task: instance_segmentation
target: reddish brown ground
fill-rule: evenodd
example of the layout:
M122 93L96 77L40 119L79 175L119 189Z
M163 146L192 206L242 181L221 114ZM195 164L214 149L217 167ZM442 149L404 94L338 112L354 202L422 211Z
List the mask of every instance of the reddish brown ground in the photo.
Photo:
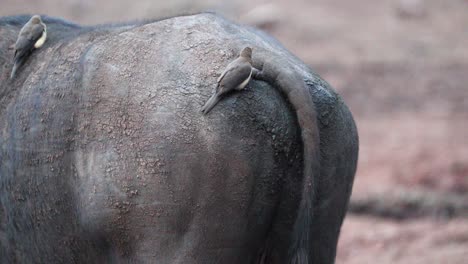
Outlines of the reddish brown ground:
M337 263L468 263L468 29L467 0L357 0L353 1L331 0L297 0L259 1L225 1L203 0L198 2L186 0L166 1L141 0L137 2L120 0L110 1L42 0L37 1L3 0L0 15L31 12L60 16L82 23L90 24L175 14L181 11L191 11L209 8L217 10L238 21L262 26L318 72L342 94L355 116L361 139L360 161L353 194L353 212L361 212L365 214L350 214L344 224L340 241Z

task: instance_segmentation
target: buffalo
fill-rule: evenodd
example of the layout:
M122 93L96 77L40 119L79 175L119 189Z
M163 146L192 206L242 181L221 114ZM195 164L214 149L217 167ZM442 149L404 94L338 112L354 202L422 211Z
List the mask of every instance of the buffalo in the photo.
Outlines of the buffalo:
M158 20L95 26L81 26L55 18L44 16L49 38L42 48L34 51L17 72L15 78L9 79L14 51L9 48L30 16L0 17L0 263L334 263L341 225L347 210L358 159L358 135L352 116L342 99L324 80L267 34L252 28L238 25L215 14L201 13ZM246 46L253 47L253 65L258 71L244 90L227 95L208 115L202 115L199 110L210 96L223 69Z

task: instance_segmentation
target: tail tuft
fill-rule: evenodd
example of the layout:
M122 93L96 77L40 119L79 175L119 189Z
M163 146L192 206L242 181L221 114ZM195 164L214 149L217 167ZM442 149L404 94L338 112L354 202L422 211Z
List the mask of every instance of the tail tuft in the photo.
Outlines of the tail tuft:
M291 260L291 264L309 264L309 259L308 254L304 248L301 248L295 253Z

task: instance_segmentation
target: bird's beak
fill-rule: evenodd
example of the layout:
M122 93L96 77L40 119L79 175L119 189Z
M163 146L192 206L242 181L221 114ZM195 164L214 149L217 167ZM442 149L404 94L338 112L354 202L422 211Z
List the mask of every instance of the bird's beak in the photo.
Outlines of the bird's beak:
M205 104L202 108L201 112L205 115L220 101L220 94L216 93L211 96L211 97Z

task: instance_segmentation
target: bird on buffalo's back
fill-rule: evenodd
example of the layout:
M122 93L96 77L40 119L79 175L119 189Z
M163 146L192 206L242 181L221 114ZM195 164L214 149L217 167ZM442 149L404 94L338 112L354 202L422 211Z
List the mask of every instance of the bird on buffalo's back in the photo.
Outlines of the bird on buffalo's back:
M10 78L14 78L17 70L24 62L34 49L42 47L46 40L47 36L47 30L46 26L42 21L40 15L34 15L23 27L20 31L16 42L14 46L15 51L14 60L14 65L11 73Z
M240 53L239 57L230 63L228 65L217 81L216 91L211 97L205 104L201 110L203 114L206 114L221 100L222 96L231 91L244 89L250 80L252 75L253 68L252 67L252 48L246 46Z

